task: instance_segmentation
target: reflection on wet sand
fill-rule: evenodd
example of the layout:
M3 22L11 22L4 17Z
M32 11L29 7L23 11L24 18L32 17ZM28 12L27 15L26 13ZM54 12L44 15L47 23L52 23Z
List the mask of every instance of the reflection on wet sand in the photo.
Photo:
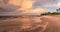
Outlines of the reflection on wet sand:
M0 32L36 32L43 31L45 29L47 21L46 21L44 25L43 23L45 22L41 20L40 17L41 16L18 16L14 17L8 16L10 17L7 17L3 18L5 17L0 18L1 19L0 22Z

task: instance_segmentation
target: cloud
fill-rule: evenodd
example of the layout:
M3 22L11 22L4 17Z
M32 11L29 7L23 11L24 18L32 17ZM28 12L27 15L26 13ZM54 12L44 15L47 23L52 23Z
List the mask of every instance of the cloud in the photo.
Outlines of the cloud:
M38 1L34 3L33 7L35 8L40 7L45 9L45 11L51 11L52 12L59 8L60 8L60 3L59 5L60 1L60 0L36 0Z
M25 11L31 8L32 8L32 6L34 2L35 1L29 0L24 0L23 2L22 0L21 6L20 4L21 8L17 9L18 11L23 10L21 11Z
M45 11L44 10L43 8L38 8L40 7L30 10L30 13L39 13L39 14Z
M44 11L45 9L38 7L39 8L29 9L24 12L21 13L28 14L40 14L46 11Z
M44 5L49 4L54 4L58 3L58 0L36 0L35 4L33 6L35 7Z
M0 15L13 15L11 14L17 15L26 14L24 13L29 14L39 14L43 12L45 12L46 9L51 10L52 8L55 9L59 7L60 7L60 0L0 0Z
M43 10L44 12L44 9L39 7L38 9L38 7L33 9L32 10L33 6L33 5L36 1L29 0L25 0L23 1L21 6L23 7L17 10L19 11L22 10L22 12L20 13L25 14L40 14Z
M0 0L0 13L1 11L0 15L10 15L14 14L18 15L24 12L30 8L32 8L32 4L35 2L31 0L7 0L9 1L5 0Z
M27 9L32 7L32 5L34 2L30 0L24 0L22 4L21 3L22 8L23 8Z

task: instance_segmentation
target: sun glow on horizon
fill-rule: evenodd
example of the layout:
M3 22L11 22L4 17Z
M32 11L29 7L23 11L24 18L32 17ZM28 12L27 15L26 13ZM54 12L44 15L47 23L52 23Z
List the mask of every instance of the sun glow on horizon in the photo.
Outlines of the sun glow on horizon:
M60 6L60 3L57 3L58 6Z

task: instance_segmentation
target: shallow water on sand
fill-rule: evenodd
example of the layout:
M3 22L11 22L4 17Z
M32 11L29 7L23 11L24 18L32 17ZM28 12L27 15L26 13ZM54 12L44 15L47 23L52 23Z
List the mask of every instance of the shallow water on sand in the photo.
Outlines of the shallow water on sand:
M42 31L45 28L41 26L44 26L42 25L42 20L40 19L40 17L34 16L34 17L33 16L22 16L22 17L5 17L6 18L2 17L2 18L0 18L0 32L24 32L25 31L25 32L37 32L37 31ZM39 28L39 29L38 28ZM38 30L37 30L38 29Z

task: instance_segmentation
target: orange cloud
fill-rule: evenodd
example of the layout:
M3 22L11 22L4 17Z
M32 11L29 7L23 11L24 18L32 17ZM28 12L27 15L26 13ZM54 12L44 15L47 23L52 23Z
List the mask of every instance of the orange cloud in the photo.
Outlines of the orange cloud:
M32 7L33 2L30 0L24 0L22 4L21 3L22 8L27 9Z
M22 10L26 10L30 8L32 8L32 6L34 2L35 1L29 0L25 0L23 1L22 1L20 5L22 7L16 10L19 10L17 11Z

